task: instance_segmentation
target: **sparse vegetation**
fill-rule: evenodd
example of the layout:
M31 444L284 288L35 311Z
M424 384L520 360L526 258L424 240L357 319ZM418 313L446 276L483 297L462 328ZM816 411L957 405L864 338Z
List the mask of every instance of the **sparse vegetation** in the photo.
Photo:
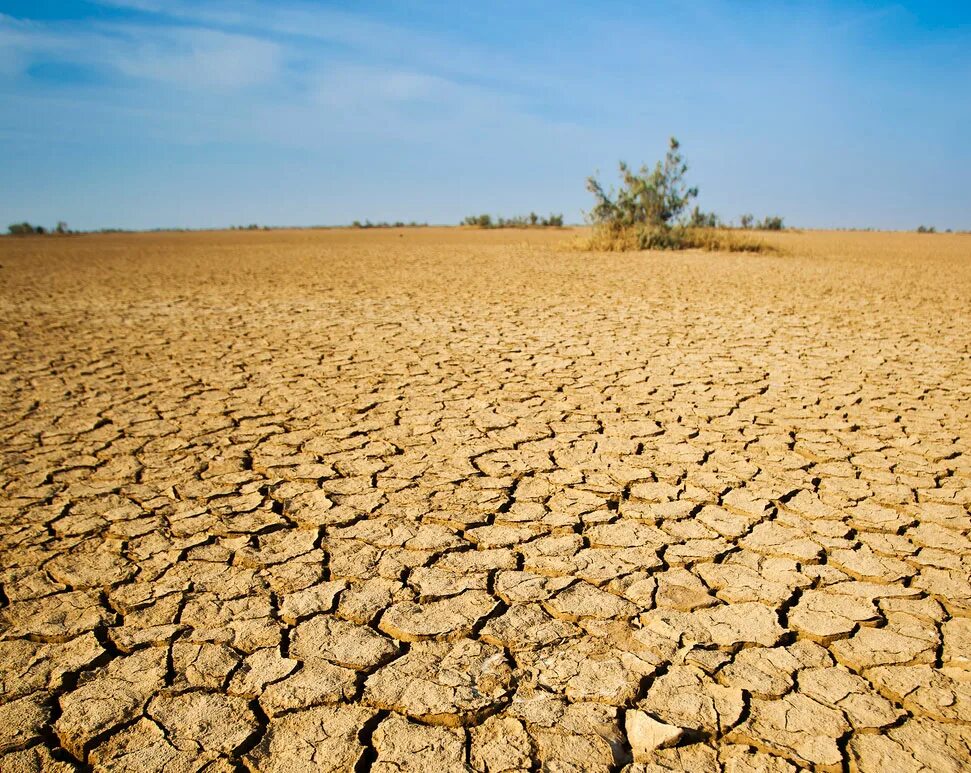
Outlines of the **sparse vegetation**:
M778 249L760 240L723 227L714 228L683 226L675 226L667 229L649 229L632 227L616 230L612 229L596 228L584 245L585 249L600 251L670 250L700 249L711 252L732 252L775 253Z
M542 217L532 212L527 216L516 216L509 218L499 216L494 220L490 214L472 215L466 217L460 225L482 228L519 228L550 227L559 228L564 226L564 219L562 214L551 214L547 217Z
M16 236L41 235L54 235L61 236L74 234L75 232L70 230L67 223L59 220L54 228L48 229L42 226L35 226L27 222L12 224L8 226L8 234Z
M695 206L691 213L689 221L690 226L696 228L719 228L723 225L718 215L712 212L708 213L702 212L698 206Z
M690 204L698 195L698 188L689 186L684 179L689 167L681 154L678 139L671 137L665 158L650 169L645 165L636 173L624 162L619 163L621 182L620 190L607 192L596 177L587 178L587 188L595 197L595 204L588 217L595 229L587 245L589 249L622 251L644 249L679 250L696 248L711 251L762 252L774 250L763 242L740 236L724 228L717 214L703 212L697 205L689 211ZM782 218L766 218L774 225L782 226ZM752 216L743 216L743 223L753 221Z
M928 227L921 224L917 229L917 233L921 233L928 234L936 233L936 228L932 226Z
M34 226L27 222L12 224L7 228L10 235L20 236L31 235L42 235L47 233L46 229L42 226Z
M757 222L752 214L744 214L740 216L740 228L744 230L757 230L780 231L785 229L783 217L774 215L767 216Z
M402 221L397 221L393 223L384 221L373 223L369 220L363 222L355 220L350 227L363 229L380 228L408 228L427 227L428 223L420 223L413 221L406 223Z

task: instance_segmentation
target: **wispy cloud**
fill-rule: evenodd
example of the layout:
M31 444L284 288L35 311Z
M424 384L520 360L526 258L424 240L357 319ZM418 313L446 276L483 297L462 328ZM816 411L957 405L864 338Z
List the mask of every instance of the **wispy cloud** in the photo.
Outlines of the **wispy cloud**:
M210 30L190 29L168 29L161 33L147 35L145 30L128 29L118 30L119 46L112 52L106 64L131 77L148 79L190 88L220 88L236 89L271 83L279 76L283 60L281 47L271 42L250 37Z
M3 67L8 77L24 72L37 63L71 64L97 69L106 74L151 81L193 89L235 89L269 82L278 76L283 60L281 48L275 43L249 36L208 29L123 23L92 25L81 30L65 24L45 24L18 21L9 17L0 17L0 51L4 52Z
M557 67L524 68L523 51L517 60L512 60L496 47L465 40L459 43L447 36L431 33L407 22L389 23L362 12L353 12L295 0L267 3L250 0L189 2L182 0L96 0L102 6L136 11L150 18L178 21L184 24L239 33L267 39L283 39L298 51L302 46L320 53L322 44L326 53L336 58L396 69L405 69L512 91L531 89L567 93L571 85Z
M89 100L101 114L115 106L128 115L133 97L126 84L155 83L153 102L140 107L164 114L147 132L165 134L169 142L231 141L268 142L284 147L315 147L327 136L423 141L436 133L450 138L488 128L513 135L563 127L534 113L519 84L510 79L465 77L463 70L490 69L470 62L469 55L419 32L315 6L281 3L270 8L247 2L162 3L151 0L102 0L102 4L137 12L121 21L78 24L73 22L39 23L0 17L0 76L26 75L35 64L70 64L100 72L101 80L71 91L71 100ZM41 109L53 109L48 100ZM237 100L225 101L239 91Z

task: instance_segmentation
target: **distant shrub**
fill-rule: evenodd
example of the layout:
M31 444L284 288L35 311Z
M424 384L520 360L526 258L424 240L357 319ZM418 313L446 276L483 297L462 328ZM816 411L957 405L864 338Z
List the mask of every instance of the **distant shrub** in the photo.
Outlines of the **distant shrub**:
M370 220L366 220L363 224L359 221L355 220L350 227L361 229L384 228L408 228L427 227L428 223L420 223L413 221L406 223L402 221L396 221L393 223L382 221L374 224Z
M8 231L10 235L22 236L29 235L42 235L46 233L46 229L42 226L34 226L27 222L12 224L8 226Z
M752 214L748 214L740 216L740 228L748 230L749 229L776 231L785 230L784 222L784 218L780 216L767 216L757 222Z
M929 234L932 233L936 233L936 228L932 226L928 227L923 225L920 225L917 230L917 233L925 233Z
M708 213L702 212L698 206L695 206L690 215L689 222L689 226L697 228L718 228L723 225L718 215L714 213Z
M521 228L544 227L562 227L564 222L563 214L552 214L547 217L541 217L532 211L528 216L515 216L507 218L499 215L494 221L490 214L470 215L463 219L460 225L482 228Z

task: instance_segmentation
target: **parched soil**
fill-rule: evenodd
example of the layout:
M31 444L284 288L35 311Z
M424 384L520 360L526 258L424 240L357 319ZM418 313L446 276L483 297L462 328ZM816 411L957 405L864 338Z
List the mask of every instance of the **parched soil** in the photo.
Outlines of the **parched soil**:
M0 771L588 771L961 771L971 765L971 239L967 235L780 234L784 255L657 254L597 255L569 250L570 232L422 229L94 236L0 239Z

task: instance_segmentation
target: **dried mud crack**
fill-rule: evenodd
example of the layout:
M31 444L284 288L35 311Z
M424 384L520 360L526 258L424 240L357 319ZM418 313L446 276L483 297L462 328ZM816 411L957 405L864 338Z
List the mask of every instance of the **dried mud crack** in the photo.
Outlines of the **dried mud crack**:
M725 771L961 771L971 768L971 242L965 236L782 234L787 257L674 254L596 255L564 250L557 234L414 229L406 233L300 232L132 235L0 241L4 280L0 293L0 771Z

